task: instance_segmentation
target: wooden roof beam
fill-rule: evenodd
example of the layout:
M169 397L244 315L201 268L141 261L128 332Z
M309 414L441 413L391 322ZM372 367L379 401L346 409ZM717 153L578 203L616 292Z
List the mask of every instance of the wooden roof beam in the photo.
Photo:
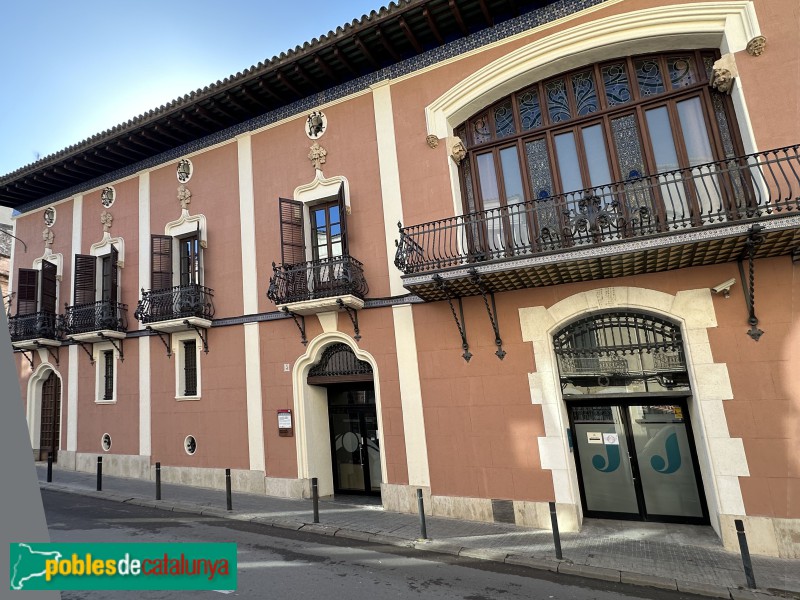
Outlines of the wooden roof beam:
M110 153L118 156L122 158L126 161L119 164L126 165L135 160L135 157L131 157L126 153L122 151L119 147L114 147L110 141L104 146L103 150ZM113 141L119 146L117 139Z
M402 15L399 19L399 24L409 42L411 43L417 53L422 53L423 49L416 37L413 33Z
M22 184L17 187L27 187L32 190L36 193L45 193L49 194L53 191L52 186L45 182L41 182L35 174L32 178L34 182L40 183L43 185L35 185L37 184L30 181L31 178L26 178Z
M265 84L263 80L259 80L256 86L260 91L264 93L271 98L276 102L280 104L282 102L279 96L278 96Z
M376 36L381 42L383 46L392 57L394 60L399 62L401 58L392 45L388 40L384 34L383 29L380 25L376 30Z
M358 70L354 68L352 64L338 47L334 47L333 52L335 56L354 76L358 76L359 74Z
M133 153L135 159L137 154L143 154L142 151L137 148L135 148L128 144L120 138L117 141L118 146L123 149Z
M222 123L216 120L208 111L198 105L195 109L195 113L206 119L210 121L217 126L224 127Z
M155 152L157 149L152 146L152 144L139 140L132 134L125 138L133 144L145 149L148 152Z
M318 54L314 54L314 61L318 68L319 68L333 81L337 80L337 76L335 74L329 66Z
M316 83L314 81L312 77L299 63L294 63L294 70L297 75L302 79L308 83L311 87L318 91L320 90L320 86Z
M449 0L448 3L451 11L463 35L468 35L468 30L465 24L459 8L455 0Z
M441 34L432 16L428 7L426 6L423 10L423 15L425 18L432 33L440 45L444 44L444 39Z
M373 68L378 69L380 65L372 54L369 50L356 34L353 38L355 44L358 48L364 57L372 64Z
M112 157L106 156L101 156L98 151L94 151L91 155L92 159L85 155L84 156L88 162L91 162L103 168L116 168L119 166L127 164Z
M70 179L74 181L82 181L83 177L77 174L73 171L57 166L50 167L54 175L62 180L65 178ZM43 172L42 175L47 175L47 172Z
M263 110L270 110L270 107L250 93L243 85L237 90L250 102L258 106Z
M291 83L280 71L276 71L276 75L280 82L290 90L294 94L299 97L303 97L307 94L302 93L295 87Z
M182 111L177 117L180 121L193 128L199 130L204 131L204 128L195 121L190 118L186 111ZM143 137L150 139L157 142L158 140L152 137L148 134L142 130Z
M235 98L230 91L226 91L222 97L231 104L237 109L243 112L248 113L249 111L245 108L238 102L237 102Z
M181 144L185 143L186 140L177 137L167 130L164 125L154 125L153 128L154 133L158 134L171 140L176 143Z
M72 165L65 161L61 166L66 170L76 173L83 177L89 176L93 177L97 174L87 171L79 166L76 160L72 160Z
M493 19L490 13L486 4L485 0L479 0L479 4L485 21L488 27L490 27L494 25Z

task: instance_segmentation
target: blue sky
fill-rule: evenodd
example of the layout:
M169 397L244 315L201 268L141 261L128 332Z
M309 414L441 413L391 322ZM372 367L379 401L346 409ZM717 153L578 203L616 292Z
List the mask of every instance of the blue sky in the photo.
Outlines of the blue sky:
M381 6L380 0L351 0L340 2L316 0L294 1L204 0L170 3L154 0L119 1L73 0L5 0L0 6L0 175L6 174L59 150L170 101L328 32Z

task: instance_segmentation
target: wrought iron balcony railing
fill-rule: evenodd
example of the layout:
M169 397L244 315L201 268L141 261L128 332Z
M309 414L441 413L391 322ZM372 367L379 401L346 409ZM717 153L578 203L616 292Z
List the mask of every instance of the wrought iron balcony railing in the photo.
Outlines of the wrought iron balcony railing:
M37 312L24 315L17 315L9 318L9 328L11 341L15 342L41 338L54 340L59 338L59 333L57 327L57 314L49 312Z
M197 284L190 284L170 288L142 291L142 296L134 313L134 317L142 323L150 323L174 319L194 317L211 320L214 314L213 299L213 290Z
M404 274L422 273L479 262L505 259L600 245L606 243L724 225L728 223L798 213L800 209L800 145L787 147L632 179L607 185L524 202L509 200L507 206L400 228L395 264Z
M108 301L97 301L97 302L71 306L66 305L64 314L62 318L62 328L65 335L71 335L104 330L118 331L123 332L127 330L127 305Z
M348 255L288 265L284 264L279 265L273 264L274 273L270 280L267 297L278 305L314 299L351 295L363 299L368 292L368 286L364 276L362 263Z

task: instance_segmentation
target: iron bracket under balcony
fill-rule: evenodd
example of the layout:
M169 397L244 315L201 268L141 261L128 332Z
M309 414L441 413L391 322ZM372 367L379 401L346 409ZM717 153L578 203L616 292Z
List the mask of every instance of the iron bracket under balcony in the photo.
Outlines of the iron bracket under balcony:
M362 309L364 305L364 298L368 292L368 286L364 276L362 263L348 255L329 258L289 265L273 263L273 275L270 279L267 295L276 305L279 310L299 315L310 315L343 309L347 310L352 320L350 312Z
M155 331L169 333L198 328L207 329L211 327L214 313L213 298L213 290L196 284L189 284L170 288L142 291L142 297L134 314L135 318Z

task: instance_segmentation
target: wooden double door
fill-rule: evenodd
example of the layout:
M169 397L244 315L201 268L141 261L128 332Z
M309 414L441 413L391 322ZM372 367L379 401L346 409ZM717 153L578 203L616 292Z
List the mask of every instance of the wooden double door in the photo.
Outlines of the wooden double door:
M52 452L54 462L56 461L60 442L60 419L61 387L60 378L52 371L49 376L44 382L42 386L40 430L40 436L37 460L47 460L48 452Z

